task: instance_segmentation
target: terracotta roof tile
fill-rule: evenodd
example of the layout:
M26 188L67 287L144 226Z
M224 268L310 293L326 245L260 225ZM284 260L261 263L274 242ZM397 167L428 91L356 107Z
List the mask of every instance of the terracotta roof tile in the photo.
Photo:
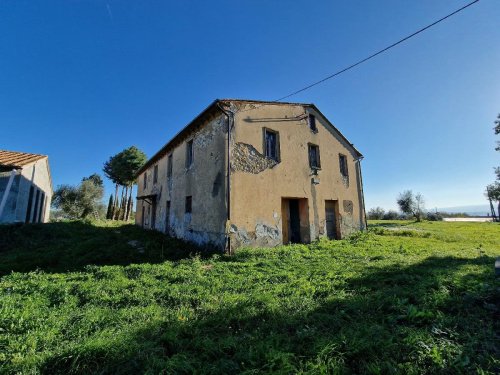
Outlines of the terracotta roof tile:
M22 168L22 166L29 164L36 161L47 157L46 155L34 154L29 153L0 150L0 166L10 168Z

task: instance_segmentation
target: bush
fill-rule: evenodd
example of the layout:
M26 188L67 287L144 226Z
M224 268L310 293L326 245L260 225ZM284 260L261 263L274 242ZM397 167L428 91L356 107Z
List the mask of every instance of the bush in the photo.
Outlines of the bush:
M369 220L379 220L383 219L385 213L384 209L380 207L376 207L369 210L367 215Z
M442 221L443 219L442 215L440 213L434 212L436 213L430 212L428 212L426 216L427 220L432 221Z
M400 214L397 212L393 210L389 210L388 212L383 215L383 220L396 220L400 219Z

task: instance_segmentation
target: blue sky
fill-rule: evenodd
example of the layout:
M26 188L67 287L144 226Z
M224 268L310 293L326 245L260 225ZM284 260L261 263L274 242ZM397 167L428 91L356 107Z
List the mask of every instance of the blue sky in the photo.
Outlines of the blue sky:
M467 1L444 0L246 1L42 1L0 1L0 149L48 154L55 186L65 183L76 184L85 176L101 171L103 162L126 147L134 144L150 156L215 98L237 98L274 100L328 75L407 35L464 5ZM482 0L475 5L390 51L332 80L289 99L316 104L364 155L363 172L367 208L378 206L394 209L397 193L407 188L422 192L430 208L484 203L484 186L494 180L493 167L500 164L499 153L494 151L493 121L500 110L500 0ZM107 194L113 190L108 181Z

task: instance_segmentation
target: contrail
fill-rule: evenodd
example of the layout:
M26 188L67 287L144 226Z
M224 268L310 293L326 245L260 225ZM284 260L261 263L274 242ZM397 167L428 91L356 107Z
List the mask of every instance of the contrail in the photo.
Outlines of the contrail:
M110 7L108 3L106 3L106 7L111 21L113 22L114 21L112 12Z

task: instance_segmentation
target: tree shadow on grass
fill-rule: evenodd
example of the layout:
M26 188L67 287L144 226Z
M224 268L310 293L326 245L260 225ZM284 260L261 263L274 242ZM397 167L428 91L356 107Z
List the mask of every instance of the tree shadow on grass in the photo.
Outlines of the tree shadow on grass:
M27 272L39 269L48 272L63 272L81 270L87 265L127 265L133 263L160 263L167 260L177 260L188 257L192 254L197 253L209 254L214 251L203 249L193 244L169 237L157 231L148 231L130 223L114 227L98 226L82 221L71 221L42 224L14 225L0 225L0 276L13 272Z
M269 296L249 295L193 320L180 319L145 327L137 331L118 334L113 342L74 347L48 357L42 367L42 372L47 374L66 373L160 373L177 374L200 373L214 374L251 373L400 373L410 374L470 373L480 369L494 373L500 372L498 337L500 330L500 284L493 274L493 257L481 257L473 259L449 257L431 257L419 263L404 267L367 268L361 277L348 279L341 291L331 286L331 292L315 291L312 296L294 297L294 288L282 289L279 295ZM280 310L276 301L296 298L297 306ZM305 301L320 304L311 310L298 304Z

